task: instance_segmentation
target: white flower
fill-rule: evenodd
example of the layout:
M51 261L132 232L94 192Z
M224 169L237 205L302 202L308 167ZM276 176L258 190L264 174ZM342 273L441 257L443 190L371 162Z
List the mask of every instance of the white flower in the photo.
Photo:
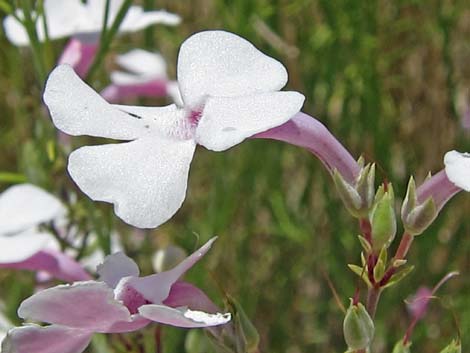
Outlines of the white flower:
M51 277L67 281L72 280L85 280L90 278L89 274L85 272L81 265L66 254L60 251L60 245L53 235L40 229L40 225L49 222L60 223L65 221L66 209L57 198L43 190L31 184L20 184L9 188L0 195L0 268L11 268L38 271L38 275L45 280Z
M48 248L58 249L58 243L51 234L39 230L38 225L64 216L66 211L65 208L58 199L41 189L31 184L21 184L10 187L0 195L0 263L16 263L27 259L41 250Z
M101 32L104 18L105 0L88 0L85 4L78 0L44 0L44 6L49 38L56 39L76 35L82 35L91 36L97 39L97 34ZM125 16L119 29L120 32L131 32L138 31L150 25L160 23L168 25L177 25L180 21L180 17L165 11L152 11L144 12L141 6L131 6ZM22 24L17 21L13 16L9 15L4 19L4 27L7 38L14 44L19 46L28 45L29 41L28 36ZM112 24L124 0L111 0L108 21L108 27ZM39 40L45 40L45 36L43 23L43 19L39 15L36 25ZM16 15L22 19L23 15L21 10L17 10Z
M167 66L165 60L160 54L140 49L134 49L125 54L118 55L115 62L126 71L113 71L110 76L111 84L100 93L108 102L118 102L127 98L146 96L151 97L170 96L179 107L183 105L177 82L169 80L167 76Z
M110 78L112 83L115 84L120 85L141 84L158 78L163 80L167 80L167 66L163 57L159 54L140 49L134 49L125 54L117 55L116 63L128 72L118 71L112 71Z
M453 184L462 189L470 193L470 153L461 153L454 150L446 153L444 157L445 171L448 178Z
M179 54L177 70L179 86L184 104L181 108L174 105L162 107L145 107L110 105L80 79L69 66L59 66L51 73L46 86L44 97L54 123L61 130L72 135L89 135L131 141L127 143L83 147L73 152L69 158L68 171L81 190L94 200L114 203L116 214L128 223L138 227L149 228L155 227L168 220L180 207L185 197L189 168L197 143L213 151L223 151L258 133L283 124L301 109L305 97L298 92L278 92L287 83L287 72L281 63L263 54L250 43L237 35L222 31L208 31L193 35L182 44Z

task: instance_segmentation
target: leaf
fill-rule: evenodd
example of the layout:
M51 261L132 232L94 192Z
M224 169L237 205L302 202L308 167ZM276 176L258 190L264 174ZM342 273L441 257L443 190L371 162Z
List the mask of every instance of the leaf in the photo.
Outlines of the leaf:
M408 266L404 268L404 269L397 273L392 276L389 281L383 288L387 288L392 286L396 284L403 279L410 273L414 270L414 266Z
M23 183L27 181L27 179L25 175L19 173L1 172L0 173L0 182L7 183Z
M369 280L367 276L367 272L362 267L352 264L348 264L349 269L362 278L369 288L373 286L372 285Z
M370 244L366 238L360 235L358 235L358 238L361 245L367 254L372 252L372 248Z
M374 278L376 282L380 282L381 278L382 279L385 272L385 265L383 261L379 258L374 268Z

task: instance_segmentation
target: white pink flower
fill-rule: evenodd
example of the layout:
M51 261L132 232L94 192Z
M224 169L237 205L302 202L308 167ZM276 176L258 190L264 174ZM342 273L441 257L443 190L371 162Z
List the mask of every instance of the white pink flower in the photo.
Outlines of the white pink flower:
M102 265L98 267L99 281L77 282L71 285L61 285L44 290L23 301L18 310L18 314L21 318L51 324L50 326L27 325L10 330L2 346L2 353L24 353L35 352L44 353L61 352L80 353L86 348L94 332L113 333L135 331L153 322L186 328L215 326L227 323L231 318L230 314L219 313L218 309L202 291L188 283L180 281L180 277L205 255L215 240L215 237L171 270L140 278L137 264L121 252L107 257Z
M65 217L66 209L57 198L43 190L31 184L21 184L10 187L0 195L0 268L12 268L46 272L51 276L68 281L89 279L90 275L84 271L82 267L70 257L60 251L60 247L57 240L48 232L42 230L38 227L42 224L59 220Z
M232 147L253 135L283 124L299 111L303 104L304 96L296 92L282 92L278 91L287 83L287 72L281 63L263 54L250 43L237 35L222 31L207 31L193 35L182 44L178 59L178 82L184 106L146 107L115 105L109 104L77 77L69 66L63 65L56 68L50 75L45 89L44 100L48 107L54 124L65 133L72 135L86 135L131 141L127 143L83 147L73 152L69 158L68 171L81 190L94 200L110 202L115 205L115 213L127 223L143 228L156 227L169 219L180 207L185 197L190 164L197 144L215 151L222 151Z

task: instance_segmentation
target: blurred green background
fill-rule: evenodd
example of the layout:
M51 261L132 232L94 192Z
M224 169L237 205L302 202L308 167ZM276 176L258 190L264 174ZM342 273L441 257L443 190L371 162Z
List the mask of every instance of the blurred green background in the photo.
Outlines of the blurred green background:
M234 32L248 39L264 52L282 61L289 71L289 89L302 92L307 98L304 111L322 121L357 158L361 155L379 166L378 181L385 179L393 182L398 201L403 197L410 173L421 182L428 172L441 170L444 152L451 150L470 151L470 131L463 128L461 122L470 103L470 2L463 0L366 0L359 1L345 0L162 0L145 2L149 8L164 8L182 16L183 23L176 28L156 26L138 34L116 38L99 76L92 84L97 90L107 85L107 75L113 66L113 55L138 47L160 51L169 63L170 77L174 77L178 47L188 35L204 29L223 29ZM220 238L207 258L188 274L188 279L196 283L221 304L221 287L239 301L261 334L261 352L345 352L342 334L343 315L328 284L329 280L346 306L358 283L345 264L359 262L358 226L343 208L330 177L319 162L308 152L279 142L250 140L224 153L214 153L198 147L191 169L187 200L173 219L156 230L140 234L138 243L134 231L113 216L109 205L89 202L84 194L77 192L80 202L105 233L115 226L119 228L128 252L150 272L150 254L160 246L172 241L190 251L214 234ZM428 316L417 326L413 339L413 352L437 352L458 334L452 319L455 312L461 330L464 350L470 345L470 221L470 196L461 194L451 201L431 228L416 240L408 258L417 268L406 280L384 293L377 314L377 329L373 352L390 352L393 345L403 334L409 322L404 300L422 285L433 286L448 272L458 269L462 274L445 285L437 294L442 300L432 300ZM15 182L27 180L60 195L64 188L74 188L65 171L65 154L55 144L55 131L40 103L40 90L35 80L29 49L20 50L8 43L2 31L0 41L0 191ZM9 315L13 317L17 303L32 292L32 274L1 271L0 295L6 302ZM185 329L163 328L164 352L184 352ZM56 58L66 40L54 42ZM164 104L161 100L144 99L141 104ZM88 351L112 352L97 344ZM86 140L74 139L77 147Z

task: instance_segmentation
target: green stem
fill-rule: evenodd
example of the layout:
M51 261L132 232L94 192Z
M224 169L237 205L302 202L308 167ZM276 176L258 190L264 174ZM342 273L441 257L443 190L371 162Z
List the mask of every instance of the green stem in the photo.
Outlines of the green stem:
M22 23L28 35L32 50L33 62L35 69L41 88L43 87L46 79L46 72L43 58L41 54L41 44L38 38L36 28L35 21L33 21L32 14L31 2L28 0L23 0L21 1L23 12L24 19L23 17Z
M125 0L118 12L111 26L102 37L100 42L100 46L88 73L86 79L87 81L91 80L91 79L101 64L105 56L109 49L110 45L122 22L128 10L132 3L132 0ZM105 18L107 21L107 12L109 11L105 11Z

